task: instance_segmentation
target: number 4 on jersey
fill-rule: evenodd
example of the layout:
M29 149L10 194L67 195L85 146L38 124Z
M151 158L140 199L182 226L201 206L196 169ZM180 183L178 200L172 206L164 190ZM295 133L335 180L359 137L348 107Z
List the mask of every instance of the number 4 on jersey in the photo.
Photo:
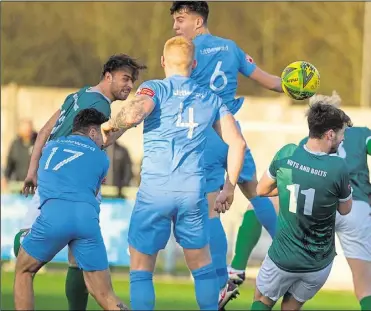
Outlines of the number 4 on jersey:
M63 149L64 152L68 153L73 154L73 155L56 164L53 168L52 170L56 171L60 169L61 167L74 160L83 155L85 153L67 149ZM54 147L46 162L44 169L46 170L49 168L50 162L57 151L58 149L58 147Z
M188 122L183 122L182 117L184 106L183 102L181 102L180 105L177 117L176 127L180 127L189 128L188 134L187 137L188 139L192 139L194 130L199 124L194 122L194 111L192 107L189 108L189 113Z
M298 201L300 186L299 184L295 184L291 185L287 185L287 191L288 189L290 193L289 206L289 211L293 213L297 212L298 205L297 201ZM315 189L311 188L309 189L300 191L300 194L302 194L305 196L304 209L304 215L308 215L310 216L312 215L313 207L314 203Z

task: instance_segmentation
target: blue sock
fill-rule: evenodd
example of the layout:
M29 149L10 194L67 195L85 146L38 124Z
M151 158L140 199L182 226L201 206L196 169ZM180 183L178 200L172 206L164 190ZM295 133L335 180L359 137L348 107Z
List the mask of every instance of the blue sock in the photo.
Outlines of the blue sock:
M212 261L218 278L219 284L219 288L222 289L226 284L228 280L227 263L227 240L225 232L219 217L209 219L209 238L210 236L209 244Z
M196 299L199 306L200 310L218 310L219 291L218 280L215 270L212 263L195 270L191 271L194 279L195 285Z
M258 196L250 200L250 202L253 205L255 213L257 218L261 224L268 232L272 238L274 237L276 230L277 216L273 204L269 198L265 197L260 197Z
M154 310L155 302L155 295L153 283L152 279L153 277L153 272L135 270L130 272L130 294L131 310Z

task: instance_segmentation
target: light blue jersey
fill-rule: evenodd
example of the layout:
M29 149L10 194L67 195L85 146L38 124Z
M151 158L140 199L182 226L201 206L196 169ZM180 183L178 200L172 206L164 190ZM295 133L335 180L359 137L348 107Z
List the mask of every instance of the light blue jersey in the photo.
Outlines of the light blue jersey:
M103 179L107 173L109 165L109 161L105 152L100 149L90 138L78 135L69 135L49 142L44 148L39 164L38 175L38 191L41 199L40 206L44 204L46 200L53 199L62 199L75 202L87 202L99 209L99 204L96 198L96 193L100 186Z
M204 187L205 182L204 173L204 154L207 132L211 130L214 122L229 112L219 97L208 90L199 86L193 79L180 76L173 76L162 80L154 80L143 83L139 88L137 94L145 94L151 96L155 104L154 111L144 120L144 154L141 177L141 187L147 186L151 188L164 189L171 191L198 191Z
M96 198L96 192L107 172L109 164L106 154L88 137L77 135L61 136L51 141L44 147L38 170L38 190L40 198L40 207L41 213L33 224L29 234L24 239L22 246L29 255L41 262L48 262L61 250L68 244L79 268L85 271L100 271L108 269L108 259L99 224L99 203Z
M238 72L248 77L255 70L256 66L251 57L241 50L234 41L207 34L196 36L193 42L195 46L195 58L197 61L197 66L193 71L191 77L200 85L209 89L222 98L223 102L227 107L234 115L242 106L244 98L235 99L237 87Z
M138 89L137 94L143 94L151 97L155 104L154 111L144 120L144 156L142 165L141 182L130 222L128 239L129 245L142 253L152 255L165 247L170 235L172 222L174 235L178 243L184 248L199 249L208 244L208 211L206 195L204 153L208 132L215 132L212 126L215 121L229 113L227 107L223 105L220 98L208 90L199 86L193 79L176 75L162 80L154 80L143 83Z

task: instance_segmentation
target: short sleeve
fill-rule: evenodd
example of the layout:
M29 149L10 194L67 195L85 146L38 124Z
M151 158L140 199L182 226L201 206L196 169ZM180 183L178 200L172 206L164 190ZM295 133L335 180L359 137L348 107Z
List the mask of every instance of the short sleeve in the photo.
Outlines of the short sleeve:
M277 177L277 172L280 168L280 162L281 164L284 159L291 157L297 148L297 144L289 144L284 146L276 153L267 171L267 173L272 179L276 179Z
M352 198L352 189L350 183L348 169L347 171L346 165L342 165L340 171L340 176L337 180L338 195L339 201L340 202L345 202Z
M248 77L254 72L257 66L256 65L253 59L241 49L237 46L236 45L239 62L239 72L245 76Z
M156 106L160 104L163 95L161 89L160 83L155 81L146 81L140 85L135 94L136 96L141 95L145 95L151 98Z
M277 176L278 165L279 155L280 152L278 151L271 162L267 171L268 176L273 179L275 180Z

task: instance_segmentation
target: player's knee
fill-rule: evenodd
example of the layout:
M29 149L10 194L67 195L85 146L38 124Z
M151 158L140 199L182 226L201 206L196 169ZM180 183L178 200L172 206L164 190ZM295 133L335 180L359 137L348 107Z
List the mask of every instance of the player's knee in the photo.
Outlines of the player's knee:
M38 272L37 271L43 266L43 263L29 255L23 248L22 245L19 250L18 256L16 261L15 274L27 274L31 275Z
M347 258L350 267L352 272L353 277L354 289L355 294L358 300L360 300L365 297L371 295L371 281L370 283L371 275L371 262L359 259Z
M195 270L205 266L211 263L211 258L210 254L209 247L208 245L200 249L183 249L186 262L190 270Z

